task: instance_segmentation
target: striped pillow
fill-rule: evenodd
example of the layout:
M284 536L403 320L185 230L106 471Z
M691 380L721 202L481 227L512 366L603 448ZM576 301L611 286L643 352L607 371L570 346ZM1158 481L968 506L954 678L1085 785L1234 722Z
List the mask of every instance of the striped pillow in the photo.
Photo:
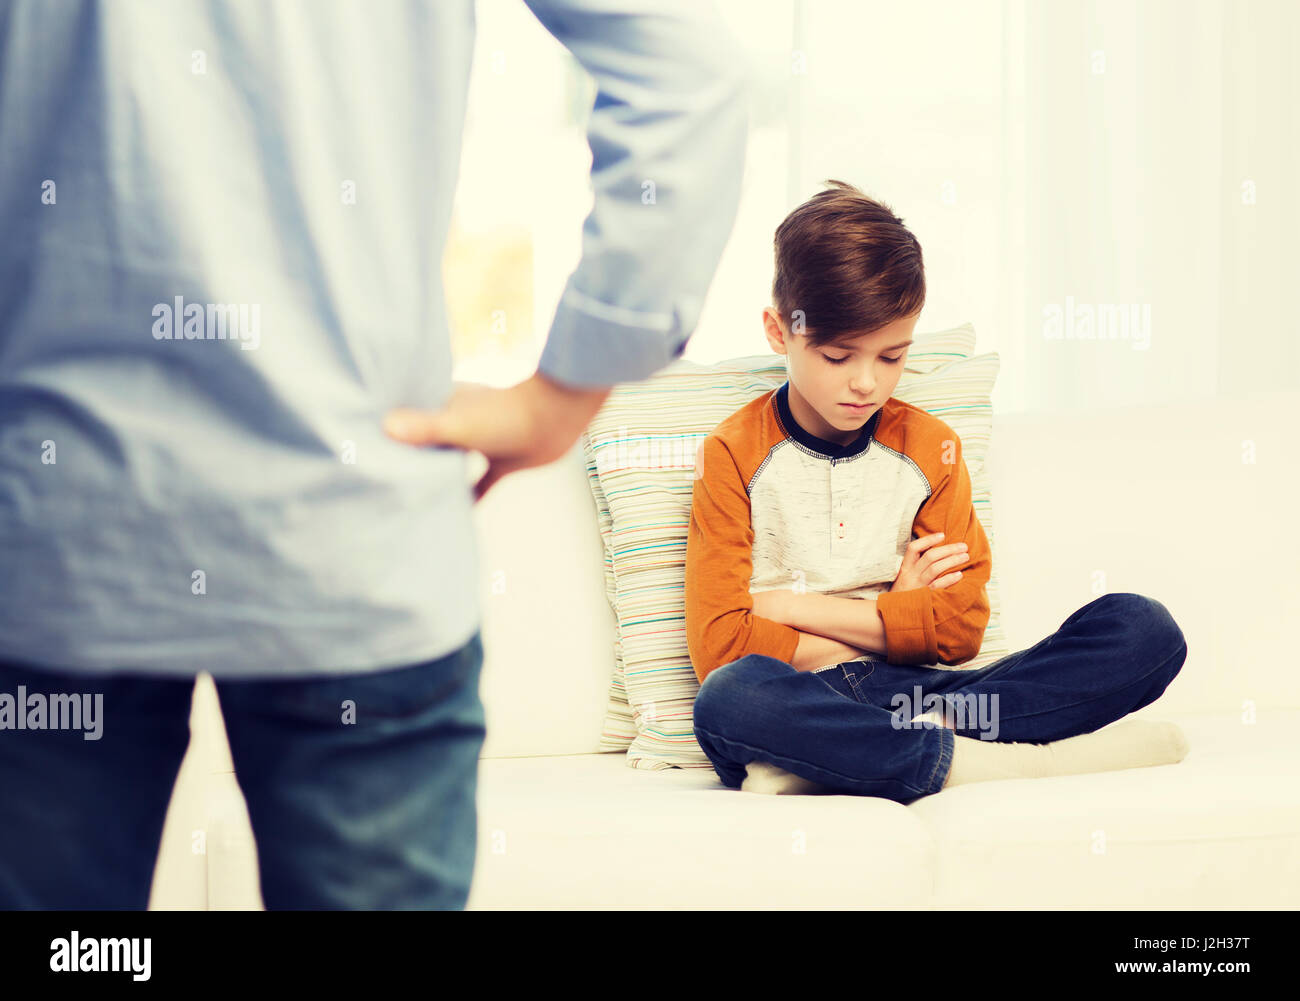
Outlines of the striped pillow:
M618 622L610 700L600 746L603 751L627 750L629 766L644 768L712 767L694 739L692 708L698 685L686 646L684 627L685 551L697 448L718 423L752 399L779 386L788 377L784 356L769 354L730 360L706 367L679 359L647 380L616 386L584 434L583 445L604 545L607 593ZM999 367L996 354L970 358L976 335L970 324L917 338L894 396L938 414L962 437L964 456L971 474L974 507L993 545L985 463L991 422L990 392ZM1001 630L995 562L989 589L991 616L980 655L962 668L981 667L1009 653Z

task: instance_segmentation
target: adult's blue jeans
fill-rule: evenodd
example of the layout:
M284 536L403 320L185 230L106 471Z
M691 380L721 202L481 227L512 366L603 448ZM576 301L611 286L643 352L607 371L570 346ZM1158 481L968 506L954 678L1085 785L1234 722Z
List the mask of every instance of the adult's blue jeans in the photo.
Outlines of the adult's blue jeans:
M263 902L268 909L460 910L467 900L475 857L477 767L486 726L478 689L484 651L480 633L449 655L400 669L307 679L215 681L237 778L246 801L257 846ZM0 729L0 909L143 910L147 905L166 812L188 741L193 681L129 675L86 676L0 662L0 693L92 693L103 694L99 739L85 739L87 729Z
M747 763L762 760L839 792L881 797L904 803L940 791L950 770L956 735L1009 742L1043 743L1095 731L1157 700L1181 669L1188 653L1184 635L1160 602L1134 593L1112 593L1081 606L1043 641L977 670L947 670L875 661L848 662L815 672L799 671L778 658L751 654L708 673L694 702L694 732L724 785L738 789L745 777ZM955 722L956 729L908 721L927 710L937 697Z

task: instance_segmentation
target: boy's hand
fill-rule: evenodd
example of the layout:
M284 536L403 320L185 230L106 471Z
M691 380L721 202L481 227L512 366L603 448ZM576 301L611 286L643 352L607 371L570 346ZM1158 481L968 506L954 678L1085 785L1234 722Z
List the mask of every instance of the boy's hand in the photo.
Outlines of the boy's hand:
M935 533L912 541L907 547L904 559L898 575L888 591L904 591L928 587L941 589L956 583L962 576L961 571L945 572L968 562L967 545L963 542L940 546L935 545L944 537L944 533Z
M751 598L753 603L752 614L786 625L794 626L793 617L793 602L797 595L790 589L776 589L752 593Z

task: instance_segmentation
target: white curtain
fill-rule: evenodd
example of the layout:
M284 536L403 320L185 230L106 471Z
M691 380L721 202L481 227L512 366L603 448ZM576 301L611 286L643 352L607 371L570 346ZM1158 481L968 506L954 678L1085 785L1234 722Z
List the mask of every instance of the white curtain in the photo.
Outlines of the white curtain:
M788 210L837 176L888 202L918 235L925 250L930 293L920 332L972 321L978 333L977 351L998 350L1004 363L993 403L999 411L1085 411L1182 400L1209 400L1300 388L1300 329L1283 307L1300 275L1300 87L1295 66L1300 39L1300 3L1290 0L931 0L902 5L826 0L723 4L754 59L756 130L739 222L688 358L703 361L766 350L756 318L771 280L771 231Z
M889 203L918 235L925 251L930 295L919 331L973 322L979 351L997 350L1004 361L993 399L998 412L1086 411L1183 400L1208 401L1300 388L1300 330L1286 307L1300 276L1300 0L807 0L716 0L750 59L753 90L752 132L738 218L686 358L702 362L767 352L759 315L770 299L773 231L787 212L832 177L847 180ZM457 377L509 381L532 370L562 286L579 255L581 224L591 204L584 126L593 91L586 75L517 0L480 0L478 40L456 217L460 240L447 256L457 325L467 347ZM531 259L532 303L504 303L497 267L518 268ZM491 325L499 306L510 317L506 349Z
M1300 5L1291 0L1146 0L1126 2L1007 0L1006 174L1009 239L1018 248L1005 275L1009 331L1022 350L1007 354L1025 380L1020 390L1027 408L1080 410L1152 402L1244 397L1260 390L1300 388L1300 329L1284 309L1300 273L1300 88L1295 63L1300 34ZM1149 341L1047 340L1040 307L1064 303L1069 295L1075 303L1119 305L1149 319Z

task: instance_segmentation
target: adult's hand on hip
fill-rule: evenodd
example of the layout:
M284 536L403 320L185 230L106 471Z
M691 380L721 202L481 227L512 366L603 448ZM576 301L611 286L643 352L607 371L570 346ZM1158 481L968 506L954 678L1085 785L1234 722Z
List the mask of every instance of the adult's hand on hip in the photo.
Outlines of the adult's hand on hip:
M481 452L488 461L487 469L474 486L475 503L502 477L519 470L552 462L566 453L597 412L612 388L582 388L565 386L537 372L526 380L508 388L496 388L477 383L453 382L453 394L439 412L397 407L385 417L384 429L391 438L417 446L448 446Z

